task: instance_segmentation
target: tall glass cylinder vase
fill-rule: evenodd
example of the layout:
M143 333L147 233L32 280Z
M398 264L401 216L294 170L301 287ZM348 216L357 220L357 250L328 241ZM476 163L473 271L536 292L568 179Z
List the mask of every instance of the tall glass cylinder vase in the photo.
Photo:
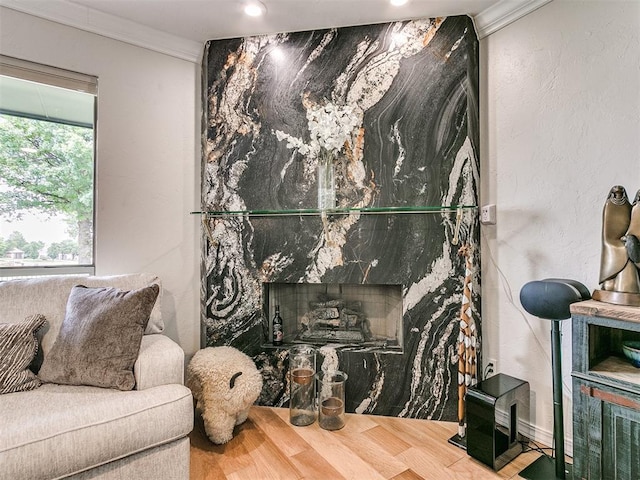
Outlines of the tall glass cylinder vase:
M335 175L333 158L329 155L319 157L318 164L317 180L318 182L318 209L323 210L336 208Z
M323 429L330 430L337 430L343 428L345 424L345 383L347 379L347 374L341 371L330 371L317 373L318 383L318 396L319 424Z
M299 345L289 349L289 374L290 396L290 422L292 425L301 426L309 425L315 422L316 416L316 391L315 386L316 356L316 352L315 348L309 345Z

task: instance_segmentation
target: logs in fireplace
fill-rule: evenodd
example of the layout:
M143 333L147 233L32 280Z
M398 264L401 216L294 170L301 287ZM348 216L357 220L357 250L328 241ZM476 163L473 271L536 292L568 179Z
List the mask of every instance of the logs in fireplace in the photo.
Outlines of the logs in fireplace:
M321 299L316 302L309 302L310 311L301 316L300 329L296 339L305 342L323 342L356 343L368 342L372 340L372 334L369 321L362 310L362 301L347 301L340 299Z
M400 285L345 284L283 283L264 284L265 292L265 319L271 318L273 310L278 306L284 321L284 343L308 343L317 345L334 344L342 344L351 346L374 347L401 349L402 315L402 290Z

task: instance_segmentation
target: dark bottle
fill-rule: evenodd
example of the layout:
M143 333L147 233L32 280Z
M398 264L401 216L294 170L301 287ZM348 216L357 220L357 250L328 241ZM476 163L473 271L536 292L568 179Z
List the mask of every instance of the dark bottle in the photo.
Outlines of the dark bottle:
M275 306L275 314L273 318L272 324L273 332L273 345L277 346L282 345L284 336L283 329L283 321L280 315L279 310L279 306Z

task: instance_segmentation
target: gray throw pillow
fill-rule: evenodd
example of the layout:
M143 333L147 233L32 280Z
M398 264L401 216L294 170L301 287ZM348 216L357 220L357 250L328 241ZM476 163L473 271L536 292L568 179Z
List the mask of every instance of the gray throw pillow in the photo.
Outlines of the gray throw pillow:
M45 357L39 376L42 382L75 385L86 385L125 390L132 390L135 385L133 368L138 355L143 334L159 291L159 286L155 284L138 290L126 291L115 288L90 288L83 286L73 286L67 303L65 316L57 338L51 349Z
M46 323L45 317L39 314L28 316L23 322L15 323L0 323L0 394L10 393L35 389L41 385L41 381L28 367L37 354L38 348L38 340L35 333Z

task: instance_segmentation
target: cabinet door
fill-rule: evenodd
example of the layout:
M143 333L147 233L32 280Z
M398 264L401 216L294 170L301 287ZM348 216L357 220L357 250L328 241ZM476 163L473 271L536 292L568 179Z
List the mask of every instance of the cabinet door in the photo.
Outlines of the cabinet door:
M602 401L591 396L592 388L589 383L574 379L573 384L573 479L586 480L598 480L603 478L601 469L602 461Z
M602 425L603 429L602 456L602 478L621 480L635 480L640 478L640 410L606 402L602 402L602 410L603 418Z
M574 410L573 414L574 436L574 479L603 480L640 480L640 396L603 385L578 380L574 378Z

